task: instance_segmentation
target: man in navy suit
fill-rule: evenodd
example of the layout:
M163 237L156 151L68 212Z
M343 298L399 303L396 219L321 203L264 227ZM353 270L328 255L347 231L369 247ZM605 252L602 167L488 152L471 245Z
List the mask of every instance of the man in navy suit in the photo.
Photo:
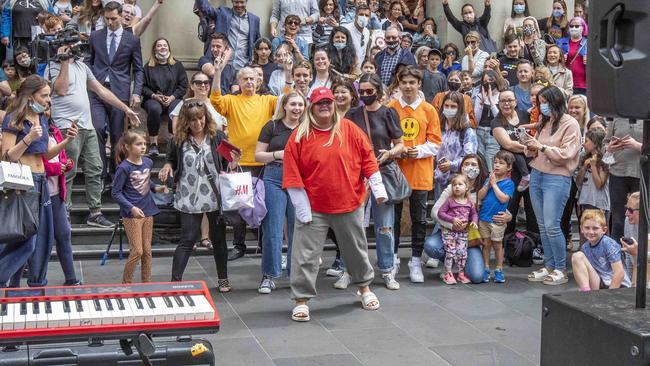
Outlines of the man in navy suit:
M215 7L211 7L208 0L196 0L196 8L209 18L212 18L215 22L215 32L227 35L228 42L234 51L232 65L238 70L248 65L253 60L254 44L260 37L260 18L246 10L247 0L232 0L232 8L224 6Z
M88 64L97 80L104 86L110 90L123 102L134 108L140 105L143 85L143 67L140 40L122 27L122 8L119 2L111 1L104 6L104 15L106 28L92 33L90 37L90 56ZM110 166L110 171L115 172L114 152L115 148L111 148L111 158L108 166L105 161L106 129L108 130L112 146L115 147L124 130L125 113L103 101L94 93L90 93L92 121L99 138L100 154L104 160L104 169ZM133 94L130 90L132 80L134 83Z

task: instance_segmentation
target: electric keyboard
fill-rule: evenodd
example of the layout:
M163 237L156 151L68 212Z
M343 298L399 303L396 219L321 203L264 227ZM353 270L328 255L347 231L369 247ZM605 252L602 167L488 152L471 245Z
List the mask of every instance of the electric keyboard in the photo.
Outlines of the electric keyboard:
M216 333L220 325L220 319L206 284L202 280L189 282L145 283L110 285L90 285L70 287L57 287L0 289L0 344L27 344L82 341L90 339L125 339L137 337L140 333L151 336L172 336L205 333Z

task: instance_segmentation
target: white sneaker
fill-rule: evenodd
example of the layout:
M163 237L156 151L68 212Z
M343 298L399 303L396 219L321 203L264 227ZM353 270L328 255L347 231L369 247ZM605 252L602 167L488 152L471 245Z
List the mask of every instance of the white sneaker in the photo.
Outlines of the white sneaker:
M319 266L322 265L323 261L322 262L322 257L319 257Z
M282 255L281 260L281 268L282 270L286 270L287 268L287 264L288 260L286 255Z
M347 289L350 283L351 283L351 279L350 275L346 272L345 271L333 285L334 288L339 289Z
M426 267L429 268L437 268L439 265L439 261L438 259L430 258L426 261Z
M413 257L410 261L409 259L408 265L410 273L410 278L411 282L416 283L423 283L424 281L424 276L422 270L422 263L420 258Z
M382 274L382 278L387 289L392 290L397 290L401 289L399 284L395 279L393 274L389 272L389 273Z

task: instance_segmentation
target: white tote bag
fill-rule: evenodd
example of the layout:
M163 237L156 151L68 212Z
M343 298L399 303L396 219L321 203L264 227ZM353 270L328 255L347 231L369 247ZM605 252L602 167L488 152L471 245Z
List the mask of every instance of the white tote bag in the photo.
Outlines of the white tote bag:
M6 161L0 161L0 187L6 189L27 190L31 189L34 185L31 169L29 166L18 163L13 163Z
M237 211L246 208L254 208L254 194L252 184L252 176L250 172L231 172L219 174L219 185L222 203L222 211Z

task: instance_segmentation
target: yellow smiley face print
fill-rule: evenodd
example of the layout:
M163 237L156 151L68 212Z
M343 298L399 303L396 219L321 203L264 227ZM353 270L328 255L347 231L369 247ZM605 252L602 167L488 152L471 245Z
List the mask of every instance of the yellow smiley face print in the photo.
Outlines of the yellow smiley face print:
M420 128L419 122L413 118L408 117L401 120L400 124L402 129L404 133L403 140L406 141L412 141L418 136Z

